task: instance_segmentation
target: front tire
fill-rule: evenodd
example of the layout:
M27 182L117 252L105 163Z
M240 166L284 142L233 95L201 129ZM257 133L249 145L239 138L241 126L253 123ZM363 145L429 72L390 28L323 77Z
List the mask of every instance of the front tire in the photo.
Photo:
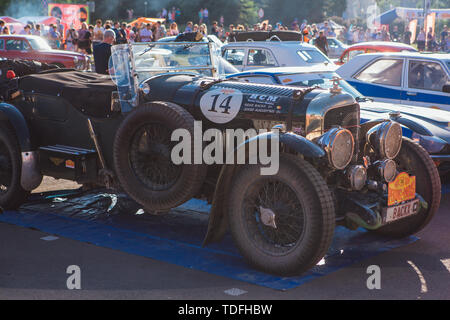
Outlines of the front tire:
M334 202L330 191L325 181L311 164L297 157L283 153L280 157L280 168L278 174L271 176L260 176L261 165L247 165L240 168L233 179L231 190L229 210L230 217L229 221L231 231L234 241L247 263L267 273L285 276L298 275L313 267L325 256L332 242L335 225L335 213Z
M416 193L422 196L428 205L428 208L422 208L421 212L413 216L401 220L385 226L375 231L377 233L396 238L404 237L415 234L425 228L429 223L440 206L441 194L441 183L438 171L434 163L425 149L421 146L411 140L405 138L403 141L402 150L396 159L400 172L406 172L411 175L416 177Z
M9 125L3 122L0 125L0 207L11 210L16 209L22 205L26 200L30 192L25 191L21 186L21 172L22 164L20 148L15 135Z

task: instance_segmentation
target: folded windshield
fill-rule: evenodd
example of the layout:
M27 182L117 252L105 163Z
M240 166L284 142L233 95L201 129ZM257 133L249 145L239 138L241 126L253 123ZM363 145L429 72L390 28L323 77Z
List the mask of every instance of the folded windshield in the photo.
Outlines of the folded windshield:
M172 73L187 73L196 75L218 78L218 68L221 64L220 59L214 44L201 42L156 42L154 43L141 43L118 45L112 47L112 53L109 71L112 79L118 87L120 101L124 112L136 106L138 102L138 89L140 84L149 78L163 74Z

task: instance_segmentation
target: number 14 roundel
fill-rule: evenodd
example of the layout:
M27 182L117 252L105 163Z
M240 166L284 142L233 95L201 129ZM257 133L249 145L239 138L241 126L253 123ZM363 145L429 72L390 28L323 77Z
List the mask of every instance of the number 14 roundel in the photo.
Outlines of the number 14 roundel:
M231 122L238 114L241 108L243 101L243 94L241 91L233 89L216 89L208 92L203 95L200 101L200 107L205 117L212 122L219 124L225 124Z

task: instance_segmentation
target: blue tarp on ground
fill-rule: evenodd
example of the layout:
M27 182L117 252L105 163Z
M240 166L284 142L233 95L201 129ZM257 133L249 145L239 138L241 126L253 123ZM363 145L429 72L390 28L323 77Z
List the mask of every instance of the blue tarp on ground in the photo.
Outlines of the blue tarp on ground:
M300 277L284 278L268 275L254 270L245 264L229 236L221 243L204 248L201 244L207 228L209 207L205 202L193 200L167 214L158 216L142 215L139 206L123 195L116 195L103 192L78 195L69 192L36 197L17 212L6 212L0 216L0 221L24 227L37 229L47 233L150 258L246 282L279 290L286 290L294 288L314 279L328 274L383 252L415 242L419 238L411 237L400 240L390 240L361 230L351 231L340 227L336 229L335 238L327 256L322 263L309 272Z

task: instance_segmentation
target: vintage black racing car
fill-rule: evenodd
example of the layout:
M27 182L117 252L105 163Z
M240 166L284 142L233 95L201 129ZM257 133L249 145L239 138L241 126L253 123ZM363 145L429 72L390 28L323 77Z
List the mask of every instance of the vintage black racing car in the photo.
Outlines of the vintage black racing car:
M401 237L416 233L428 224L440 205L441 189L439 175L427 152L419 145L402 137L401 127L388 119L360 124L360 106L350 95L343 93L337 85L330 90L244 83L218 78L210 43L167 43L122 45L114 46L110 76L71 70L50 70L8 80L0 89L4 101L0 105L0 206L6 209L18 208L26 199L29 193L39 186L44 175L123 190L149 212L163 213L193 198L207 199L212 205L205 245L219 241L230 230L236 245L248 263L265 272L282 275L294 275L308 270L324 258L332 241L335 227L340 224L354 230L359 227L393 237ZM255 141L259 152L265 144L278 163L278 169L269 174L262 174L269 163L255 161ZM174 140L174 133L179 130L193 137L180 154L186 161L178 163L172 158L180 140ZM207 154L207 142L225 140L209 153L217 160L226 148L227 161L202 161L202 149ZM236 163L237 157L227 158L231 150L233 155L243 152L245 161ZM236 132L247 132L248 136L240 141ZM257 135L251 135L257 130L267 130Z

